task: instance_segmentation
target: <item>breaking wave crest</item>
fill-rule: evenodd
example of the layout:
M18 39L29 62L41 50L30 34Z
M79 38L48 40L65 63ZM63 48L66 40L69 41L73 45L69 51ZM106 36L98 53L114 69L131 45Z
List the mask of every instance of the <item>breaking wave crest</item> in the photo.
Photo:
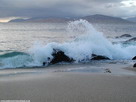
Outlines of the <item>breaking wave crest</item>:
M127 60L132 59L132 57L136 56L136 46L134 45L130 45L126 47L125 47L120 44L113 44L104 36L102 32L97 31L88 21L84 20L77 20L79 21L74 21L69 23L67 29L68 33L74 35L75 37L76 38L72 41L63 43L55 43L57 42L48 43L47 45L37 44L36 44L28 50L28 53L24 53L18 52L9 53L0 56L1 64L0 66L4 68L8 67L12 68L11 67L15 68L16 67L24 67L42 66L43 62L47 62L48 60L48 58L53 59L53 58L52 54L54 49L58 49L64 52L65 54L66 55L75 60L75 62L79 62L83 60L85 61L86 60L91 59L92 55L93 54L105 56L111 59L118 60Z

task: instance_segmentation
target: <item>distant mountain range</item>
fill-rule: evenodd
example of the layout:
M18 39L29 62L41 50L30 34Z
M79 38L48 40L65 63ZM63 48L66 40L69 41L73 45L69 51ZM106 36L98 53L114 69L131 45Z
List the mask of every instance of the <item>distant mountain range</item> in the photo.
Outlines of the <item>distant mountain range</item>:
M96 14L97 15L92 15L83 17L75 18L59 18L55 17L57 18L53 17L55 18L40 17L27 19L16 19L8 21L10 22L33 22L37 23L38 22L43 23L41 22L46 23L63 23L76 20L80 19L84 19L92 23L135 23L129 20L126 20L121 18L109 16Z
M117 17L115 17L103 15L95 14L97 15L85 16L87 17L82 17L82 19L84 19L92 23L133 23L130 21L128 21L124 19Z
M136 22L136 17L132 17L134 18L127 18L127 20L132 22Z
M10 22L23 22L27 20L24 19L14 19L12 20L8 21Z
M15 19L8 21L11 22L35 22L36 23L40 22L41 24L41 22L50 23L62 23L67 22L72 20L74 19L68 18L54 18L56 17L52 18L50 18L44 17L46 18L42 17L35 17L37 18L23 19Z

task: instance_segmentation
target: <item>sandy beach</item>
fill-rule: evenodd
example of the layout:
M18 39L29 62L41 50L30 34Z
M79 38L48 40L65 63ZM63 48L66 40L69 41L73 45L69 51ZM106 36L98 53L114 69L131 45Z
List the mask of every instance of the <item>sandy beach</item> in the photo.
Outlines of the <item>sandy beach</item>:
M136 76L134 75L126 75L122 74L118 75L110 73L96 73L76 72L71 72L53 71L55 72L51 72L45 73L47 72L41 73L35 73L37 74L32 73L22 74L18 74L6 76L1 76L0 81L0 100L29 100L32 102L135 102L136 100ZM128 70L122 69L125 71L130 71ZM11 69L14 70L16 69Z

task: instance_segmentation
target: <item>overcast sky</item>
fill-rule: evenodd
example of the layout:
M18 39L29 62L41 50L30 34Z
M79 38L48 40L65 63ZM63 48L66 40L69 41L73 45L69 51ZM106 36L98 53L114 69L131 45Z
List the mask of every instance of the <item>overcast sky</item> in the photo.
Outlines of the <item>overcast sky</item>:
M136 16L136 0L0 0L0 18L15 17L64 17L79 16L83 16L97 14L101 14L113 16L122 17L129 17Z

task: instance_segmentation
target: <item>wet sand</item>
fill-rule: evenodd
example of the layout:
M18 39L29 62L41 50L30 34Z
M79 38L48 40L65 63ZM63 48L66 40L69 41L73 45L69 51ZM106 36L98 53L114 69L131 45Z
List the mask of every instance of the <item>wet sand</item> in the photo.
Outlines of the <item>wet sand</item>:
M0 79L0 100L29 100L32 102L136 102L136 77L133 73L133 75L125 74L103 73L96 73L76 72L66 72L58 70L59 71L50 72L36 73L18 74L6 76L1 76ZM129 73L128 69L123 71L128 71ZM117 72L115 71L113 70L113 72ZM132 72L134 71L129 71Z

